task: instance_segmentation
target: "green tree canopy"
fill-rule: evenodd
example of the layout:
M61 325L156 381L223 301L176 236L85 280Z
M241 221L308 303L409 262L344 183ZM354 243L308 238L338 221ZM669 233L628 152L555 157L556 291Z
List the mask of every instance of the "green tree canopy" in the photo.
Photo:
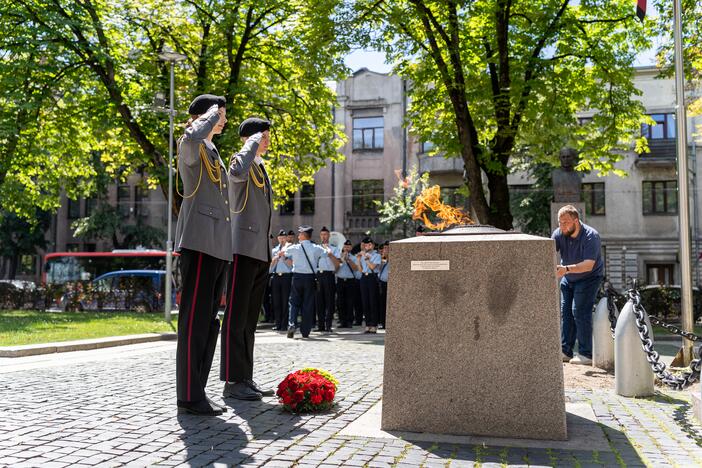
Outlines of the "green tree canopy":
M386 52L398 73L410 80L408 120L421 140L435 142L437 152L462 157L472 207L479 221L507 229L512 227L507 177L512 155L525 154L534 161L556 161L558 150L569 144L581 152L579 170L595 169L604 174L614 170L613 164L624 157L620 150L643 149L645 144L638 131L644 112L633 82L633 65L638 54L647 48L650 25L641 25L635 18L632 0L595 1L547 0L536 3L524 0L358 0L351 9L357 41ZM578 111L592 111L593 119L584 125L575 117Z
M0 40L0 187L4 207L27 215L33 205L56 209L62 188L73 198L96 191L92 156L96 151L109 173L117 177L143 168L152 178L151 185L167 189L168 117L152 108L156 93L168 95L169 66L157 58L164 45L188 56L177 68L176 97L179 123L187 120L186 109L192 97L205 91L227 96L229 125L216 142L225 156L238 150L237 123L250 115L266 116L274 122L271 153L271 173L276 193L282 198L295 190L329 160L340 157L336 150L341 132L334 126L331 111L336 98L326 81L343 76L343 43L334 40L336 32L332 18L340 0L296 0L285 2L270 0L149 0L113 2L101 0L10 0L0 5L0 18L5 32Z

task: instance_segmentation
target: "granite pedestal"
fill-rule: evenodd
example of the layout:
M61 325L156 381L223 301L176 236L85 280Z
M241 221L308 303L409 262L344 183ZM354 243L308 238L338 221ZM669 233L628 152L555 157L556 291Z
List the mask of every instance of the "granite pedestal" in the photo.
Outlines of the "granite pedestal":
M388 288L382 418L381 427L386 430L536 439L565 440L567 436L560 340L559 290L555 272L556 255L554 242L549 239L479 227L454 229L460 234L430 235L392 242L390 249L392 266Z

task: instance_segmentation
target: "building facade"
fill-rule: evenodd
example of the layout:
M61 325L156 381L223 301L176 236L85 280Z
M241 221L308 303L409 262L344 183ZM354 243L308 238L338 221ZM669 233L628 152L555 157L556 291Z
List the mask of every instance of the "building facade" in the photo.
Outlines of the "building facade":
M441 186L445 201L453 205L467 206L466 201L455 192L463 183L463 166L460 158L429 157L430 143L419 142L409 134L404 126L406 103L403 80L398 76L378 73L363 68L336 85L338 104L334 110L334 120L344 128L348 141L340 150L346 157L341 163L327 165L314 176L314 185L306 185L273 213L272 231L293 229L302 224L314 225L317 233L322 226L341 232L356 243L380 223L375 201L385 201L391 196L401 174L413 167L430 174L430 182ZM631 149L615 167L627 171L628 177L609 176L601 177L595 173L582 174L582 195L586 208L585 221L601 233L608 276L617 288L623 289L628 278L637 278L646 283L680 284L680 276L675 131L675 92L673 79L659 79L657 69L650 67L636 70L635 84L642 92L641 99L648 112L659 125L642 127L642 131L649 139L650 153L638 155ZM141 176L133 174L125 184L115 184L108 189L107 200L117 207L125 223L143 222L166 230L166 203L160 190L147 191L141 188ZM113 244L104 240L78 239L72 236L70 225L73 220L90 214L95 205L95 200L64 200L48 232L49 251L94 250L109 250ZM699 256L702 242L699 223L702 211L697 189L702 181L697 169L702 163L702 152L693 136L698 120L691 117L688 122L690 170L690 197L693 250L693 281L698 284L701 278ZM39 279L42 255L34 259L23 259L22 277ZM515 190L525 190L532 182L523 173L509 175L509 185ZM584 113L579 117L586 119L592 115Z

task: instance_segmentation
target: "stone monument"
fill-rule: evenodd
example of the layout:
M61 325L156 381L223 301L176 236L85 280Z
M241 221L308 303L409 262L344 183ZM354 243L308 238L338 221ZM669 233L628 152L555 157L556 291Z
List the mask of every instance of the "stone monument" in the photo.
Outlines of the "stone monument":
M560 151L559 156L561 164L560 168L554 170L552 174L552 182L554 195L554 199L551 205L551 228L553 232L558 226L557 212L562 206L570 204L574 206L578 209L581 221L585 219L584 204L581 199L581 195L582 175L574 170L579 156L575 149L566 147Z
M561 354L555 244L551 239L504 231L488 226L469 226L393 242L391 247L393 267L389 279L381 428L387 430L557 440L567 439L566 420Z

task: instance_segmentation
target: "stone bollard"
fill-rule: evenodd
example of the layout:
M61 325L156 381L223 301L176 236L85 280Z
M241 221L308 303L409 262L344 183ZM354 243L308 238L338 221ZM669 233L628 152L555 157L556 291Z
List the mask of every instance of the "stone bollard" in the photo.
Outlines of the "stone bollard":
M618 395L629 397L637 397L654 395L654 374L643 350L636 323L636 319L633 310L633 303L629 300L622 310L617 321L615 332L615 390ZM646 317L651 335L652 329Z
M593 365L604 370L612 370L614 367L614 340L612 336L607 305L607 297L603 297L599 302L594 312L593 325ZM615 317L618 313L615 304Z

